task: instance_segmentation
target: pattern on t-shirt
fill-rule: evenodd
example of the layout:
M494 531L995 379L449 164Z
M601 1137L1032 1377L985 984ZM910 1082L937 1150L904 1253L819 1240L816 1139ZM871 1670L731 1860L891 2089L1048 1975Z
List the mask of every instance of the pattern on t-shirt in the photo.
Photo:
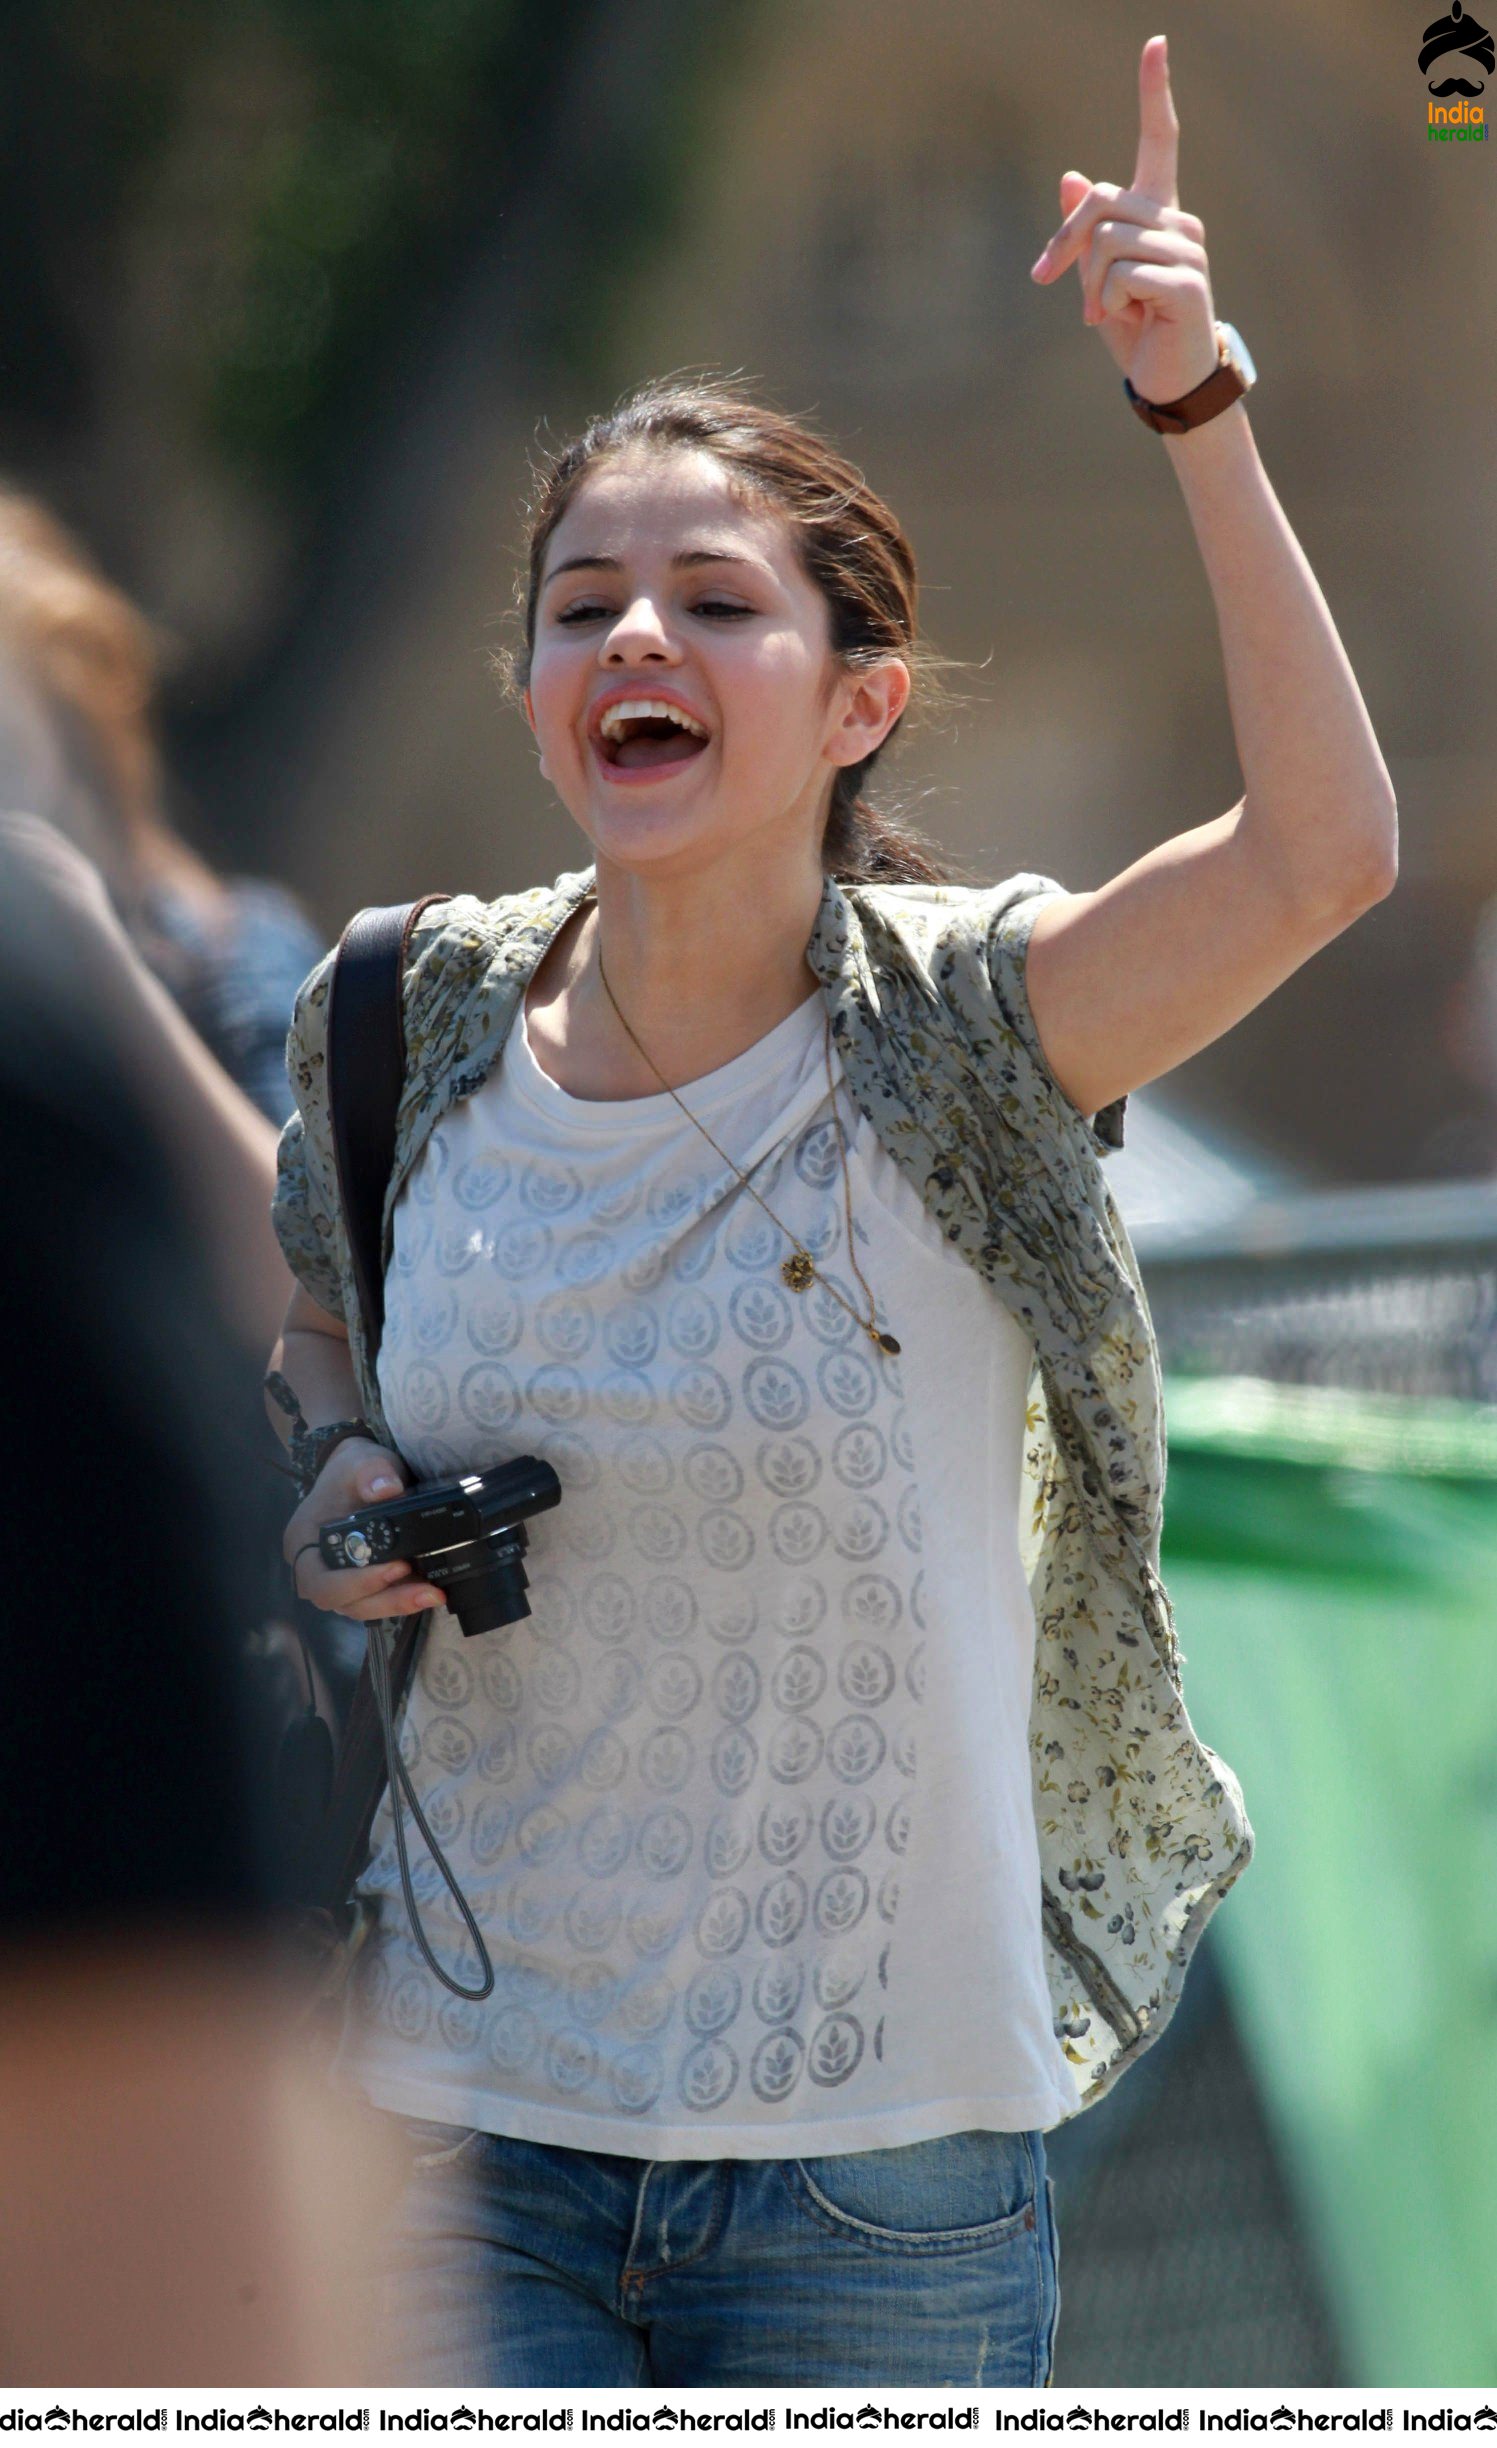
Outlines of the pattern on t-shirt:
M402 1730L402 1747L431 1822L485 1931L497 1984L482 2006L451 1998L423 1967L407 1932L386 1802L363 1888L386 1899L361 1989L380 2035L447 2056L449 2079L613 2114L801 2108L883 2059L891 1936L910 1824L924 1668L920 1515L897 1359L880 1353L822 1281L796 1295L779 1278L786 1237L722 1168L661 1163L657 1142L587 1184L571 1163L507 1159L482 1143L462 1107L432 1139L399 1210L380 1376L389 1420L412 1466L429 1479L534 1451L559 1472L563 1502L531 1525L530 1617L468 1642L446 1614L434 1620ZM837 1136L826 1103L755 1172L755 1184L860 1314L867 1304L846 1272ZM433 1945L467 1979L478 1969L435 1867L413 1842L413 1881Z

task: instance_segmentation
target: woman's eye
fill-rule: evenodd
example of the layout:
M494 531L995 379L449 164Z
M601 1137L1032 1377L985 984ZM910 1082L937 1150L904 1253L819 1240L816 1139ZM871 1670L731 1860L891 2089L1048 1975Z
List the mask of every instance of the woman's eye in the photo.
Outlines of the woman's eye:
M691 608L696 612L717 618L738 619L752 616L753 607L730 602L724 599L707 599ZM575 604L556 615L557 625L573 625L584 621L608 617L607 608L593 604Z

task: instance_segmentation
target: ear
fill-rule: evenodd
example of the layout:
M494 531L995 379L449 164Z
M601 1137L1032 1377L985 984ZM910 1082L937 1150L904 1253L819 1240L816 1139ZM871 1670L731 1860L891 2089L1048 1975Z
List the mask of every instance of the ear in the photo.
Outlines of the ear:
M876 751L905 710L912 688L911 672L902 659L892 656L871 669L845 674L839 691L840 713L826 747L829 758L838 766L856 765Z

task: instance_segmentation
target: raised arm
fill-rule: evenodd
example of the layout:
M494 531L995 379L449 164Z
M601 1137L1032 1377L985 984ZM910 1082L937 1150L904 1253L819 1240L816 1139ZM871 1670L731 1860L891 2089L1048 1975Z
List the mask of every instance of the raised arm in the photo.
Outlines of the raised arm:
M1026 978L1036 1026L1059 1083L1086 1114L1169 1070L1228 1030L1316 951L1391 890L1397 874L1395 795L1353 673L1322 594L1260 462L1242 399L1192 432L1161 438L1184 494L1215 602L1245 795L1227 814L1168 839L1095 891L1052 897L1036 916ZM1068 171L1061 180L1062 224L1033 269L1044 282L1077 265L1086 321L1096 324L1117 365L1145 401L1176 401L1216 366L1215 317L1201 221L1177 208L1178 122L1171 94L1164 37L1146 42L1140 64L1140 142L1132 187L1123 190Z

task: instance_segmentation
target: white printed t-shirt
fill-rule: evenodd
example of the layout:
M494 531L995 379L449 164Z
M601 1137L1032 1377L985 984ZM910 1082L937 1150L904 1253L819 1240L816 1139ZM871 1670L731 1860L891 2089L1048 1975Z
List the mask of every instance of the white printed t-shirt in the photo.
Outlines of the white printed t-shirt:
M530 1617L468 1640L446 1610L433 1616L402 1724L402 1749L427 1814L485 1935L497 1982L482 2004L454 1998L423 1965L407 1927L387 1795L360 1890L381 1908L364 1954L342 2064L378 2107L531 2140L647 2157L779 2157L893 2146L967 2129L1043 2130L1075 2112L1080 2095L1052 2023L1041 1950L1041 1888L1028 1745L1035 1626L1017 1536L1029 1338L940 1232L837 1078L859 1264L902 1354L885 1356L820 1282L797 1295L779 1273L791 1245L667 1094L610 1103L572 1098L538 1066L520 1013L490 1077L438 1124L397 1204L379 1380L390 1429L415 1473L432 1480L534 1452L557 1469L563 1500L530 1523ZM818 992L742 1056L682 1089L684 1099L858 1311ZM472 1986L478 1961L438 1874L411 1831L415 1891L436 1956Z

